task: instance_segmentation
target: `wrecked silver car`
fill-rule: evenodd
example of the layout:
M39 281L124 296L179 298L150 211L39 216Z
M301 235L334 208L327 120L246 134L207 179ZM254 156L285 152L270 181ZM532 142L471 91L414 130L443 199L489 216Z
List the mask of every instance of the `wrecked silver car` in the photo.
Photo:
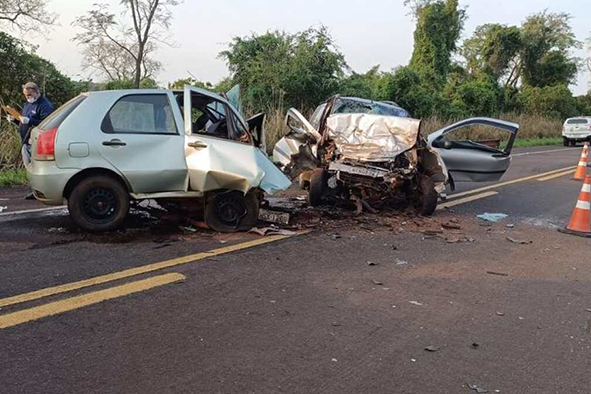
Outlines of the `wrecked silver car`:
M335 96L317 108L309 123L296 109L289 109L285 120L290 131L274 147L274 160L280 164L284 173L293 179L299 177L300 186L308 190L310 205L315 206L330 200L351 201L355 203L359 212L363 209L374 212L383 207L401 202L406 204L411 203L421 215L431 215L436 208L439 196L444 194L449 183L453 187L454 181L477 180L488 181L503 174L509 166L511 149L518 129L517 125L492 119L478 118L467 120L434 133L429 142L420 135L421 121L409 117L408 112L392 102L380 102L356 98ZM509 141L504 151L471 141L452 142L447 139L454 130L479 123L499 128L510 133ZM448 170L446 156L453 165L453 174Z

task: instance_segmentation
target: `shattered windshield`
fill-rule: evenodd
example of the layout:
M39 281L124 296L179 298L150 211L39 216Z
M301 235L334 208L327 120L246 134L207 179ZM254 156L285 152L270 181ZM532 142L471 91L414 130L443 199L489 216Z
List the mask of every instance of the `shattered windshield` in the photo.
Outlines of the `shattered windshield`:
M244 116L241 99L240 94L240 85L235 85L227 92L225 94L228 101L242 116Z
M337 115L338 113L345 114L349 113L356 114L363 113L387 116L410 117L407 111L399 107L375 101L364 101L340 99L335 104L332 113Z

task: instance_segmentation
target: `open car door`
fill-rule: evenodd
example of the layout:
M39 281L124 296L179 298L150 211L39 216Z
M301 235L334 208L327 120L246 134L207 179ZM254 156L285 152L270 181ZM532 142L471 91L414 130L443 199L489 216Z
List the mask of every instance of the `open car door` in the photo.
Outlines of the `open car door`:
M449 172L454 182L483 182L498 181L508 169L511 159L511 151L519 128L518 124L490 118L470 118L448 126L429 135L428 140L429 145L439 153ZM451 133L468 126L486 126L509 134L505 148L501 149L488 141L456 140L451 140Z
M273 153L273 158L274 162L278 163L284 168L292 163L293 156L299 154L301 149L305 149L315 154L317 142L322 138L318 132L299 111L293 108L287 112L285 122L289 129L287 133L281 140L276 143Z
M183 94L185 141L184 149L189 175L188 190L202 193L222 189L236 190L246 193L251 189L258 187L270 194L289 188L291 182L285 176L254 143L253 137L247 129L247 125L238 112L227 100L211 92L186 85Z

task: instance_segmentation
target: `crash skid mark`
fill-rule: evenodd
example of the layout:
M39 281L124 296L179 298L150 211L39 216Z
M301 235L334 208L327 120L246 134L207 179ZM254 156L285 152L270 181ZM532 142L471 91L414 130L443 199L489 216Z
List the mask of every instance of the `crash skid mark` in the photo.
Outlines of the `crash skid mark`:
M0 308L32 301L56 295L70 292L135 276L195 262L209 258L255 247L283 240L292 237L284 235L277 235L257 239L208 251L151 264L88 279L47 288L6 298L0 299ZM0 329L10 327L30 321L80 308L107 300L154 288L185 279L181 274L167 274L140 281L133 282L107 289L82 295L3 315L0 315ZM296 235L302 235L307 232L301 232Z

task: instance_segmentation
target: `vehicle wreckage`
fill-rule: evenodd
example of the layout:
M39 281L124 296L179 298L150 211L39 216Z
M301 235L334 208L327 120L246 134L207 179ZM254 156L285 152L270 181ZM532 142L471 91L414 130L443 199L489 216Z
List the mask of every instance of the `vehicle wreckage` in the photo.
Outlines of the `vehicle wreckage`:
M437 131L425 139L421 134L421 121L410 117L407 111L392 102L381 102L357 98L334 96L315 110L310 122L294 109L288 111L285 121L290 131L275 145L273 157L286 175L292 179L299 178L300 186L308 190L309 204L314 207L329 201L354 202L359 213L364 209L372 212L401 202L412 205L421 215L431 215L436 209L439 197L444 197L448 184L453 191L455 182L472 181L495 181L501 178L508 168L511 160L510 154L519 128L517 124L489 118L473 118L464 120ZM489 144L466 140L455 141L448 138L458 129L473 125L489 126L509 133L506 147L502 150Z

